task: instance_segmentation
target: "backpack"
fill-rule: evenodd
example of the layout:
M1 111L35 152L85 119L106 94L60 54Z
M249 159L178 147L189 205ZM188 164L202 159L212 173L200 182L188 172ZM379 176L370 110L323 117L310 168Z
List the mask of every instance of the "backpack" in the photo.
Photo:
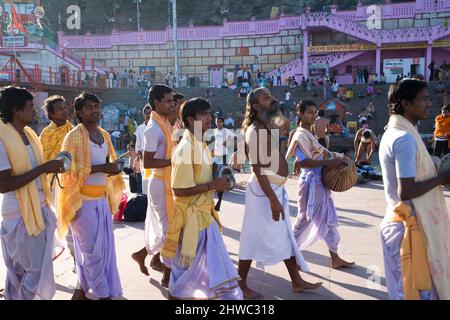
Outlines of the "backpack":
M138 194L129 200L128 199L127 205L124 212L124 220L127 222L141 222L145 221L148 201L147 196L144 194Z

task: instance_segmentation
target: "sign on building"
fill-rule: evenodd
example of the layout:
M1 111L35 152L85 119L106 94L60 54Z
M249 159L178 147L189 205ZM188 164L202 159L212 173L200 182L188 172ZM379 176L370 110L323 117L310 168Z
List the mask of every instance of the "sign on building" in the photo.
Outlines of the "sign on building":
M402 75L406 77L416 77L425 74L425 58L405 58L403 59L385 59L383 65L383 69L386 79L386 83L395 83L398 75L400 78Z
M24 47L25 45L25 37L23 36L4 36L3 39L3 47Z

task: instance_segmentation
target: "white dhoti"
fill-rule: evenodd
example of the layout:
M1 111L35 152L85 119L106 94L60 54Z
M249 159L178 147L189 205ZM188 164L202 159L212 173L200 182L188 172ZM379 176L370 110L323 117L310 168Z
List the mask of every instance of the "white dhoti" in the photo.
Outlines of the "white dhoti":
M148 191L149 179L144 179L144 177L142 177L142 193L146 195L148 194Z
M163 180L155 179L150 179L148 186L148 201L145 225L145 242L147 250L150 255L153 255L161 251L163 245L168 223L165 193L165 183Z
M7 273L5 287L5 298L8 300L51 300L55 294L56 288L54 278L52 258L54 247L54 235L56 227L56 218L53 212L47 205L42 207L42 216L46 229L35 237L28 234L23 220L19 213L14 216L3 217L0 234L4 261L7 268Z
M255 260L258 266L266 266L273 265L295 256L298 265L302 271L309 271L307 264L297 246L292 230L289 209L289 200L283 183L271 183L272 188L281 204L284 210L285 220L280 217L280 221L274 221L272 217L272 213L269 199L265 195L255 175L251 175L246 191L245 206L245 214L240 239L240 243L239 260Z

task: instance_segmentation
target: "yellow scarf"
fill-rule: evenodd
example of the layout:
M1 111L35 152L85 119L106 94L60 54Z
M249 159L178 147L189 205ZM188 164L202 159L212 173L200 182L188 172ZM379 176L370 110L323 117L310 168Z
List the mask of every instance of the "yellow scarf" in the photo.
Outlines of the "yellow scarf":
M417 216L420 231L424 240L432 279L440 300L450 300L450 220L443 192L441 186L433 189L421 196L412 200ZM402 116L398 115L392 115L388 124L388 128L396 128L400 130L405 130L415 138L417 147L416 164L416 176L415 181L419 182L428 180L437 176L436 169L419 133L412 123Z
M151 169L150 179L163 179L165 184L165 188L166 210L169 223L173 215L173 210L174 205L173 200L173 195L171 185L171 166L168 166L164 168ZM173 133L173 129L169 122L163 117L156 112L152 110L151 117L151 121L155 121L161 129L165 137L166 145L165 159L171 159L174 150L176 146L176 141L174 141Z
M222 229L219 217L214 208L213 191L209 191L197 195L185 197L178 197L174 196L174 213L171 221L169 222L165 240L161 254L165 258L172 259L176 257L181 233L183 233L181 248L180 266L191 266L195 258L198 244L198 236L200 232L208 227L215 219ZM197 141L187 129L184 134L183 139L188 140L190 149L186 151L191 153L194 176L194 181L198 181L201 174L200 166L204 166L208 165L212 171L212 165L208 164L200 164L193 159L202 159L201 153L206 152L211 163L211 156L206 144ZM172 160L172 166L176 165L175 160ZM179 146L184 146L182 141ZM212 180L212 173L210 175Z
M55 122L52 121L51 124L44 128L39 138L40 138L43 147L44 157L44 161L48 161L54 159L57 153L60 152L63 141L68 132L73 129L73 125L68 121L62 126L58 127Z
M404 236L401 245L400 253L401 259L402 280L405 300L420 300L419 290L432 290L432 284L429 267L427 259L427 254L425 246L416 217L412 213L412 208L401 201L395 208L390 218L390 221L403 223L405 227Z
M45 230L45 225L42 217L41 206L38 190L34 180L26 185L16 190L15 191L21 213L27 232L31 236L38 236L41 232ZM16 176L24 174L32 170L32 167L27 149L20 135L17 131L10 123L4 124L0 119L0 137L5 147L12 170L12 174ZM31 128L25 126L24 131L32 148L37 165L44 163L42 146L37 135ZM46 174L42 174L40 177L47 204L50 205L51 196L49 183Z
M81 191L86 189L84 184L91 172L91 163L89 143L89 133L83 124L80 124L69 133L64 140L61 150L69 152L72 156L71 170L61 175L61 183L64 189L57 188L57 214L59 222L58 230L61 237L67 233L68 227L71 222L75 217L77 211L81 208L84 197ZM123 191L126 189L122 176L120 174L115 176L107 177L106 190L106 198L110 206L112 215L117 211ZM98 128L107 144L109 152L109 159L112 163L117 157L109 135L106 131L99 127Z

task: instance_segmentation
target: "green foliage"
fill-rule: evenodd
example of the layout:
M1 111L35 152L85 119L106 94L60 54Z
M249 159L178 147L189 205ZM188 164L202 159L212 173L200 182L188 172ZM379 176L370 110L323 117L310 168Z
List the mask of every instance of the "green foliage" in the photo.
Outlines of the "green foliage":
M191 22L195 25L220 25L225 17L230 21L249 20L253 15L258 19L266 19L270 17L272 7L276 6L287 15L297 15L304 10L306 5L310 5L313 11L329 11L329 6L335 3L340 10L354 10L357 4L357 0L270 0L177 0L178 25L187 27ZM49 27L58 32L60 28L58 16L61 15L61 29L69 34L85 34L88 30L92 33L110 33L114 27L120 31L137 30L136 13L136 2L132 0L41 0L46 12L46 21ZM141 0L140 7L141 16L140 20L141 26L146 30L163 30L171 23L172 15L171 6L168 0ZM71 31L66 29L66 20L68 16L66 12L67 7L73 4L79 4L81 11L81 31ZM373 4L379 2L371 0L362 0L362 4ZM402 2L402 0L392 0L392 2ZM110 18L117 17L113 23Z

